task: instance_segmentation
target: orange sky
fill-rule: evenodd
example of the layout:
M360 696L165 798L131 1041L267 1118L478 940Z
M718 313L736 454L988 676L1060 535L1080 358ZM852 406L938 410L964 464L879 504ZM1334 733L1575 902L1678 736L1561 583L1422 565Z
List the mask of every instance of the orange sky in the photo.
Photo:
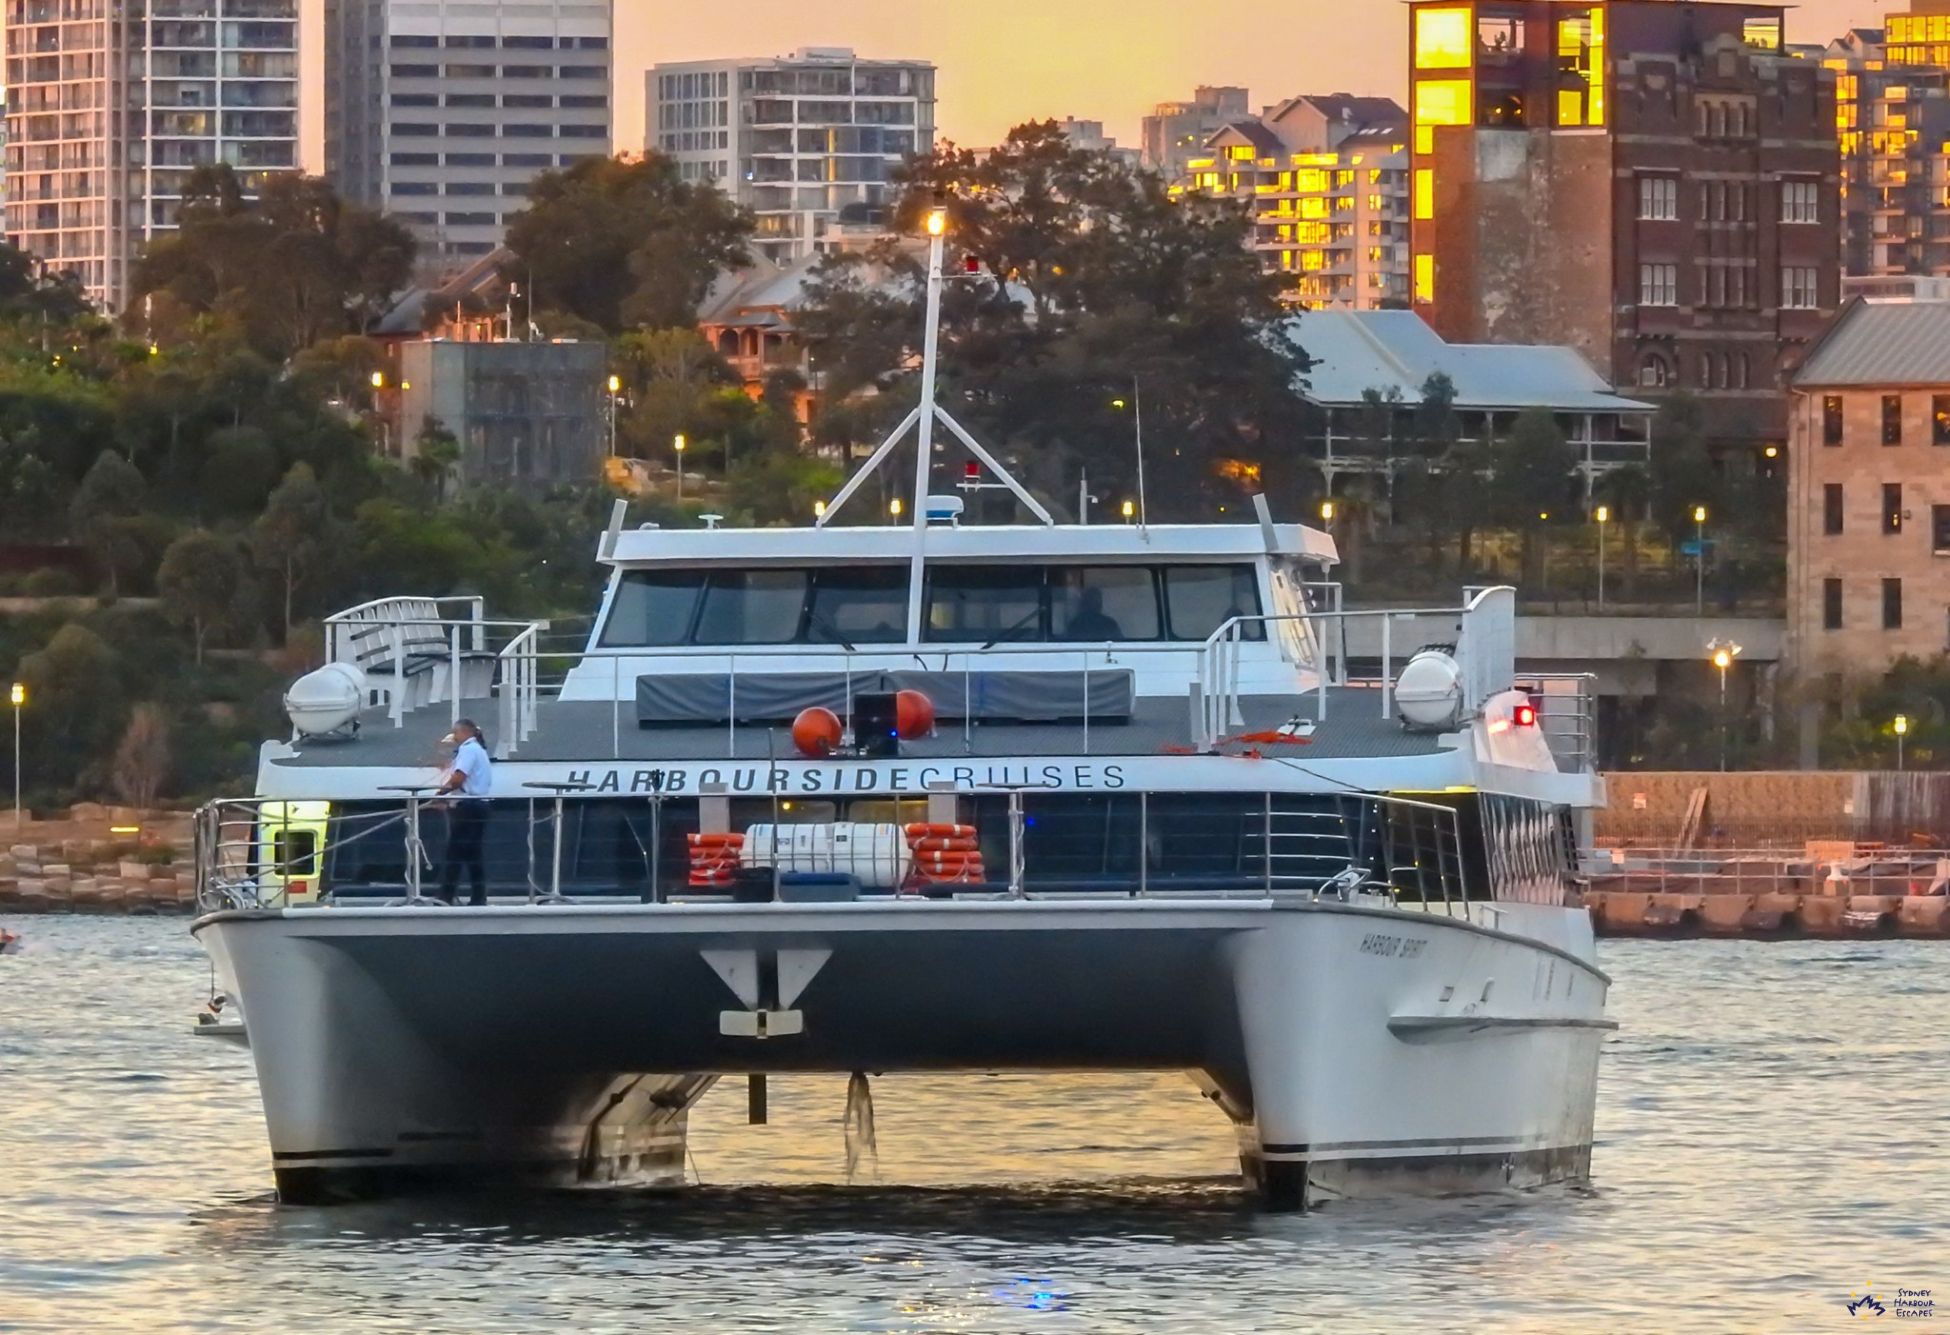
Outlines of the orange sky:
M1406 19L1398 0L983 0L979 3L908 0L735 0L721 4L669 3L662 0L617 0L617 148L642 147L643 68L659 60L780 54L800 45L851 45L867 56L928 58L940 66L938 118L943 134L965 144L994 143L1010 125L1029 119L1069 115L1102 120L1121 143L1136 143L1138 121L1156 101L1188 96L1197 82L1244 84L1255 106L1300 91L1378 92L1402 96ZM1886 10L1908 8L1902 0L1806 0L1789 14L1790 41L1824 41L1851 24L1874 24ZM318 163L318 118L312 115L308 162ZM312 32L320 0L306 0Z

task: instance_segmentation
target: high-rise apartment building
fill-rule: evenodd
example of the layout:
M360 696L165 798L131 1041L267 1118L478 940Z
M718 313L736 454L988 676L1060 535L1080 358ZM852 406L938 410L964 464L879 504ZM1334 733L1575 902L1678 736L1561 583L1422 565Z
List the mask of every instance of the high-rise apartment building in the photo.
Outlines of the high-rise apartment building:
M1416 310L1451 341L1569 343L1616 383L1649 398L1681 388L1701 400L1711 434L1723 442L1777 443L1784 438L1783 375L1838 305L1840 232L1834 72L1784 50L1782 5L1618 0L1418 0L1411 4L1412 286Z
M1186 176L1173 188L1243 201L1255 219L1252 244L1267 270L1285 278L1289 301L1312 310L1332 305L1373 309L1406 304L1408 296L1409 190L1407 114L1393 99L1336 94L1296 96L1256 117L1234 121L1207 139L1204 156L1188 160Z
M1885 29L1853 29L1826 47L1822 62L1837 72L1837 131L1841 158L1844 268L1850 276L1950 275L1950 0L1919 0L1912 11L1888 14Z
M647 73L647 148L674 159L686 180L713 180L756 214L755 250L780 263L811 254L817 238L846 211L880 210L896 202L892 172L908 157L932 152L935 132L935 66L925 61L864 59L845 47L805 47L786 57L663 63Z
M5 232L11 242L44 260L51 270L75 273L92 299L113 310L125 303L131 266L148 240L175 227L184 181L197 166L224 162L237 169L248 191L264 173L297 167L298 65L298 0L5 0L7 115Z
M327 174L346 198L397 217L415 230L428 261L452 263L491 252L501 242L508 217L524 208L528 185L539 171L610 154L612 137L612 7L609 0L524 0L518 4L489 4L474 0L325 0L325 141Z
M1141 124L1141 163L1173 182L1184 175L1189 159L1202 156L1206 141L1226 125L1249 116L1248 91L1241 86L1197 86L1192 100L1159 102Z

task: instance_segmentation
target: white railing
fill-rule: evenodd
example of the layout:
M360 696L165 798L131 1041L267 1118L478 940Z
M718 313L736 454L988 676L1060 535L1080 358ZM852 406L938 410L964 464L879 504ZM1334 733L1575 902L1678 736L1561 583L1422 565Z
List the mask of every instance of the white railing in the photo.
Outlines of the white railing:
M324 619L327 661L359 665L359 632L370 627L393 627L405 624L452 624L472 631L464 648L476 652L485 649L485 606L483 597L466 595L445 597L417 596L394 596L372 600L329 616ZM456 616L449 608L463 607L466 614Z
M537 727L539 710L540 640L548 625L545 621L529 624L510 639L497 657L494 687L498 696L499 726L496 745L499 757L504 759L516 752Z
M1516 591L1503 585L1478 591L1463 610L1455 655L1463 673L1463 709L1465 716L1477 716L1489 699L1511 688L1516 675Z
M1460 719L1476 718L1489 698L1511 689L1517 678L1515 659L1515 590L1501 587L1477 591L1462 608L1323 610L1300 614L1233 617L1208 639L1201 656L1195 704L1197 740L1207 750L1244 721L1239 709L1239 656L1243 627L1261 625L1269 636L1286 625L1301 626L1312 660L1318 722L1328 718L1328 686L1359 686L1376 688L1381 718L1392 718L1397 653L1406 661L1421 645L1396 646L1393 642L1394 622L1436 617L1458 626L1454 654L1463 674ZM1357 617L1379 620L1381 668L1377 679L1354 679L1348 673L1346 624ZM1331 643L1340 646L1330 665L1327 648Z

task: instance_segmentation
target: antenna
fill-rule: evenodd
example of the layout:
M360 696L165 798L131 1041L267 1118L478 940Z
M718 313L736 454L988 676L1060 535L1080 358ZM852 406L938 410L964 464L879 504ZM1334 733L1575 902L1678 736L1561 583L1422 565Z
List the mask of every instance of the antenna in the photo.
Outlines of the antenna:
M815 520L815 527L824 527L896 447L911 427L919 427L913 503L914 525L919 543L926 527L928 481L932 463L933 427L937 420L986 467L1045 525L1055 524L1050 514L977 439L937 402L938 339L947 211L939 202L928 212L927 229L930 238L920 403L889 433ZM914 582L918 598L919 578Z
M1133 380L1134 427L1137 470L1138 510L1138 525L1141 532L1146 530L1148 522L1146 497L1142 429L1142 411L1141 388L1138 378L1134 375Z

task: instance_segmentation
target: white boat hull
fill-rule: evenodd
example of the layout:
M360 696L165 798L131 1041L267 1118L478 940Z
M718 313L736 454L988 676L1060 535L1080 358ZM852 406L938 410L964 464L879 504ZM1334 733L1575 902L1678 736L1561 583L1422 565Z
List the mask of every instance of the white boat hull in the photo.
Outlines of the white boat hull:
M1531 906L1471 906L1503 927L1378 904L1102 898L1093 900L229 911L208 916L195 927L247 1017L280 1194L307 1201L396 1191L426 1181L675 1179L682 1171L686 1111L719 1074L768 1071L1185 1069L1238 1125L1245 1175L1275 1204L1298 1208L1338 1196L1454 1191L1579 1179L1587 1174L1607 981L1590 961L1590 929L1580 912Z

